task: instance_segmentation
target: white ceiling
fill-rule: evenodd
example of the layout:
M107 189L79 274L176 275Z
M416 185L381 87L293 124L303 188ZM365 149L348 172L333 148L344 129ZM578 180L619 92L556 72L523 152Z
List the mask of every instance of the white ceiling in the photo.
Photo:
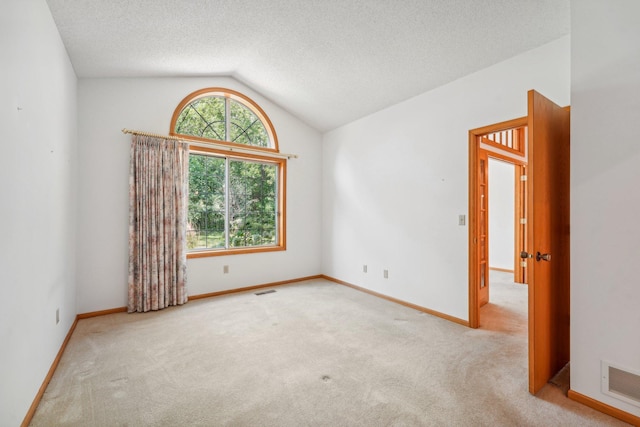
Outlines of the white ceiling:
M566 35L570 31L569 0L163 0L47 0L78 77L230 76L249 86L320 131L324 132Z

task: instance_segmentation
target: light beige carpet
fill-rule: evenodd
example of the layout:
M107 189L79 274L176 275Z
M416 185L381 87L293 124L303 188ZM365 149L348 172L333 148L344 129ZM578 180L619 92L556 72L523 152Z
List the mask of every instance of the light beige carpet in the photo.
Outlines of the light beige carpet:
M582 426L625 425L619 421L567 399L559 388L548 384L536 398L527 392L527 363L526 326L522 327L522 296L500 299L496 282L492 302L481 314L487 328L474 330L327 281L318 280L274 288L278 291L260 296L247 293L189 302L184 306L146 314L117 314L81 320L32 420L32 426L454 426ZM505 295L525 290L524 306L526 323L526 287L506 283Z

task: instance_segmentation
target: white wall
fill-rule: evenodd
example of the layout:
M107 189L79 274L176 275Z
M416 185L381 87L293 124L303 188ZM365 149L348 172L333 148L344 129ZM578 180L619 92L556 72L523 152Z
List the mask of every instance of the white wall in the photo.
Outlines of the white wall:
M328 275L369 289L468 321L468 228L458 225L458 214L468 214L468 130L527 115L527 90L534 89L561 105L569 105L569 36L563 38L346 125L325 135L323 145L323 230L322 271ZM389 269L389 279L383 279L382 269ZM368 264L368 273L362 273L362 264Z
M571 212L571 386L573 390L640 417L640 409L602 393L600 389L600 361L605 360L629 370L640 372L640 287L638 271L638 260L640 256L640 141L637 130L640 108L640 3L635 0L602 1L598 0L578 0L571 3L572 29L572 85Z
M194 295L320 274L321 182L321 138L320 134L248 88L231 78L138 78L134 79L80 79L78 93L79 119L79 167L78 278L80 313L126 306L128 257L128 168L130 135L121 134L122 128L167 134L173 112L181 100L195 90L217 86L236 90L249 96L265 110L277 131L280 152L298 154L299 158L288 161L287 206L287 251L258 254L223 256L188 260L188 294ZM230 274L223 274L223 265L229 265Z
M515 180L515 168L513 164L490 158L489 163L489 264L491 268L497 268L509 270L514 270L514 252L515 238L514 234Z
M7 0L2 3L0 17L0 126L2 130L0 164L0 278L3 302L0 312L0 426L13 426L21 424L76 316L75 260L76 160L76 77L47 6L44 0ZM56 311L59 307L61 321L56 325Z

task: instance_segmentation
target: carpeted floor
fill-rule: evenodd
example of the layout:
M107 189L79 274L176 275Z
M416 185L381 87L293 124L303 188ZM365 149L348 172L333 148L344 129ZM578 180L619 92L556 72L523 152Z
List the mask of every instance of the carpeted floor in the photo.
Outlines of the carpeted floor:
M35 426L427 426L614 426L626 424L567 399L560 388L549 384L534 398L527 389L526 286L492 281L492 302L481 311L482 328L473 330L331 282L316 280L275 288L277 292L260 295L246 293L189 302L186 306L145 314L114 314L80 321L30 425Z

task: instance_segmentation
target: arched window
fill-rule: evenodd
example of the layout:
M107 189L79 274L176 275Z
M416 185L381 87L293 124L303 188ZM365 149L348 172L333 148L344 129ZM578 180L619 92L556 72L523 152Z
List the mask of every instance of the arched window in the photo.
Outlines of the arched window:
M187 240L189 258L196 257L279 250L285 250L285 210L286 160L278 155L277 137L271 122L264 111L248 97L232 90L220 88L209 88L194 92L183 99L174 112L169 133L196 142L190 146Z
M278 146L276 134L270 121L260 106L243 94L229 89L217 88L208 88L194 92L186 97L177 107L173 117L170 130L173 135L180 135L192 137L205 141L213 140L222 143L247 145L278 152Z

